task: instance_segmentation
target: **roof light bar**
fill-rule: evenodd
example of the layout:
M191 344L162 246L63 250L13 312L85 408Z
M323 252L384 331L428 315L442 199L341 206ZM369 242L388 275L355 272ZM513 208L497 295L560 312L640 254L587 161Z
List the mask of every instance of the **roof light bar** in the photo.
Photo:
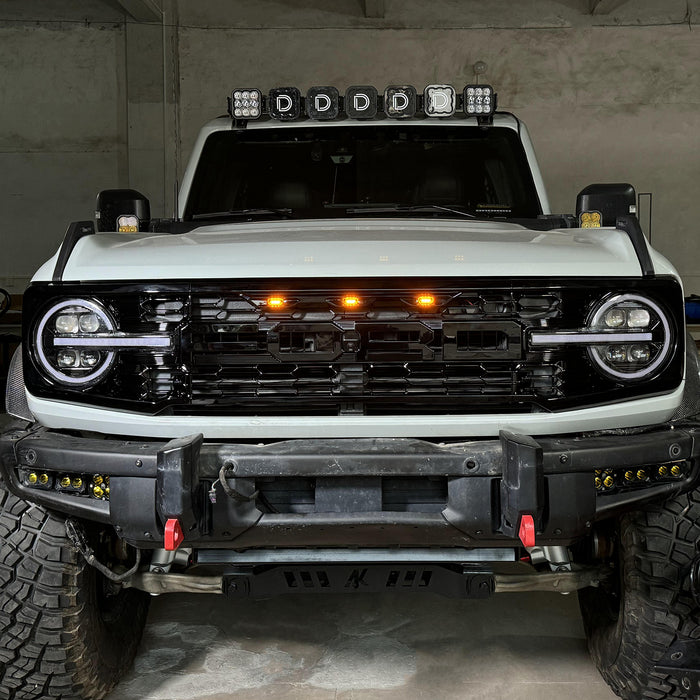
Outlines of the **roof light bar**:
M238 88L233 90L230 103L230 111L232 116L239 119L259 119L263 112L262 95L260 90L253 88Z
M378 92L376 88L372 86L350 86L345 93L345 112L350 118L359 119L372 119L377 116L378 108Z
M343 99L335 86L312 86L303 97L298 87L279 87L271 89L266 99L258 88L235 88L228 99L230 116L234 119L244 121L259 119L266 113L273 119L284 121L293 121L305 116L313 120L328 121L344 115L352 119L373 119L379 116L394 119L408 119L422 112L426 117L449 118L457 115L475 118L483 125L491 122L496 109L497 96L491 85L467 85L460 94L453 85L445 84L432 84L425 87L421 95L412 85L389 85L381 96L377 89L370 85L357 85L347 88Z
M489 85L467 85L464 90L464 110L468 116L491 116L495 110L495 97L493 92L493 88Z
M329 120L337 118L339 114L340 99L338 89L329 85L324 87L311 87L307 93L306 102L306 112L310 118L320 120Z
M431 117L448 117L454 115L456 108L456 90L450 85L428 85L424 91L424 96L423 105L426 116Z
M415 87L408 85L401 86L391 86L387 87L384 93L384 109L387 116L396 119L400 119L413 117L416 113L417 107L417 93Z
M300 91L294 87L272 88L269 93L269 113L272 118L284 121L289 121L294 120L300 117L302 112L302 103Z

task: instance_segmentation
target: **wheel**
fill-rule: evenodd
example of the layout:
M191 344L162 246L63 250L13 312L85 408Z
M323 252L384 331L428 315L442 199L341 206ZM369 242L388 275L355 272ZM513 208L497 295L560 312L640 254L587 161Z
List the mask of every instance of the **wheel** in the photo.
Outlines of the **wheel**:
M653 670L656 665L667 666L668 650L672 644L697 641L700 634L700 614L690 589L690 568L698 553L696 542L700 536L700 493L694 491L625 515L620 519L613 536L616 555L613 559L615 574L604 586L581 590L579 597L590 653L604 679L619 696L627 700L685 698L691 697L674 676Z
M58 699L63 700L96 700L105 696L132 663L146 620L149 597L138 591L116 589L74 550L66 536L64 522L38 506L27 503L6 491L0 480L0 700Z

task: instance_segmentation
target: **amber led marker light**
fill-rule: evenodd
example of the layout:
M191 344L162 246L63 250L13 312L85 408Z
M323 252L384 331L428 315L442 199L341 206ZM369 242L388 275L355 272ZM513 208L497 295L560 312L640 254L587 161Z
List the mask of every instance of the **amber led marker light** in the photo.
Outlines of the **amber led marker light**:
M416 304L421 307L425 308L430 307L435 305L436 300L434 295L427 293L421 293L416 298Z
M267 299L267 306L273 308L279 308L283 307L286 301L284 297L276 296L272 296Z
M355 295L347 295L343 296L342 301L342 305L347 308L356 308L360 305L361 301L359 297Z

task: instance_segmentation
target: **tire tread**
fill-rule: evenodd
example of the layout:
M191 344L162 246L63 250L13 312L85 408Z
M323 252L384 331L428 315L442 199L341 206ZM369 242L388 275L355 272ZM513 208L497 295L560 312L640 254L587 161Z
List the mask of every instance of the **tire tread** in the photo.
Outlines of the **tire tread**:
M37 506L21 500L5 490L0 481L0 700L100 700L113 688L121 675L101 660L100 636L95 629L95 611L86 598L90 583L94 583L95 575L83 558L74 551L66 535L63 521ZM134 597L137 606L128 617L131 630L125 630L126 648L120 649L121 673L133 660L146 617L147 599Z

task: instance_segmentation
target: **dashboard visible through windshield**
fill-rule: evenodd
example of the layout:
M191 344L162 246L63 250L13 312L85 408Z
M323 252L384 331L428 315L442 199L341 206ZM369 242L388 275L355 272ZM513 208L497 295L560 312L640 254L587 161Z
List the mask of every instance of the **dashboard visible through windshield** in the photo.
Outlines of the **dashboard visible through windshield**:
M215 132L208 137L195 173L184 220L234 220L238 218L309 219L356 216L416 215L479 218L536 218L542 210L518 134L511 129L407 124L256 129Z

